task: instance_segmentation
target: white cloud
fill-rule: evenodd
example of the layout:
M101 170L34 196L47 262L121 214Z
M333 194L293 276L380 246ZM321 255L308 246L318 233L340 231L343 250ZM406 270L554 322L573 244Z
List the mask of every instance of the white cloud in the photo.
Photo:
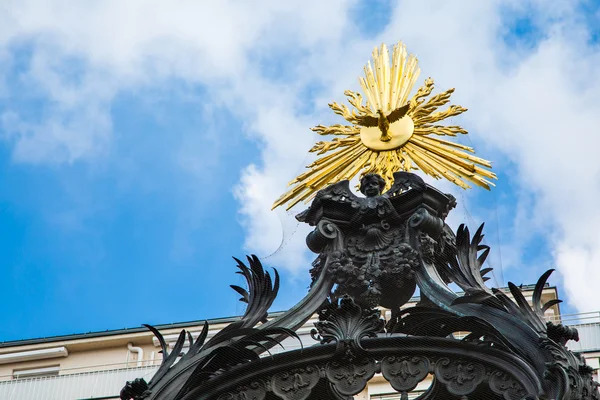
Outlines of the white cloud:
M420 35L416 24L425 17L421 5L411 2L397 10L397 15L384 37L403 37L427 65L427 72L458 88L456 98L471 109L463 122L474 134L472 138L477 147L498 152L487 157L507 157L518 165L516 184L526 192L510 200L516 202L534 195L531 207L512 206L519 212L515 217L516 242L511 242L513 249L523 250L518 241L526 242L527 236L542 232L555 251L554 261L563 277L569 300L580 310L600 309L600 301L594 298L590 283L600 279L600 271L596 266L600 253L600 236L597 231L600 215L595 204L600 196L599 174L600 160L596 155L599 141L594 132L600 114L598 48L587 44L589 35L576 10L577 4L566 2L557 8L546 7L545 3L530 4L530 13L543 38L536 47L527 49L507 47L498 35L507 29L501 26L498 8L490 2L470 3L469 7L453 8L451 4L439 2L429 15L427 35ZM529 265L523 267L541 272L546 266ZM513 263L519 258L512 256Z
M599 309L600 303L590 282L600 280L600 269L595 267L600 257L600 214L595 203L600 196L600 159L595 155L599 144L594 131L600 113L598 48L587 43L589 35L574 4L567 2L550 10L542 3L531 3L525 9L534 19L531 24L539 31L539 42L515 47L508 47L500 36L509 30L502 23L502 13L519 13L519 9L502 8L493 2L471 2L458 8L448 2L406 2L395 9L389 26L371 46L403 39L420 58L423 75L435 77L439 88L456 87L455 101L471 109L460 121L472 131L471 139L481 155L493 159L508 159L518 167L518 174L512 178L517 189L512 198L500 199L511 204L499 204L501 213L511 210L514 214L502 216L512 219L512 229L501 232L502 261L517 282L530 283L553 262L563 277L568 300L580 310ZM323 71L327 100L340 99L343 87L351 86L359 70L356 52L370 53L360 39L353 49L332 45L325 58L316 48L305 64L312 65L324 60L323 69L336 71L334 78ZM531 243L531 237L541 234L548 242L554 254L539 254L536 259L542 265L521 265L523 253ZM261 175L254 167L249 175L256 184L260 178L271 185L276 183L267 179L281 174L276 164L266 163ZM296 157L296 147L280 153L264 152L265 160L276 157ZM256 210L265 210L273 197L264 200L254 199L257 208L248 215L261 215ZM266 230L250 234L250 243L257 248L265 247L263 235L260 245L251 241ZM321 107L310 126L328 118ZM487 214L483 219L496 218ZM249 178L241 183L249 185Z
M13 2L0 16L0 50L13 50L22 46L31 47L31 59L18 75L20 87L47 101L51 117L37 121L28 121L28 132L10 132L18 147L26 147L17 157L21 161L42 162L70 162L95 155L105 149L102 143L111 133L109 124L102 124L91 129L83 129L90 117L104 119L94 111L100 110L108 120L110 105L117 93L143 85L153 85L169 77L181 78L189 82L226 90L233 81L261 80L260 70L248 70L252 59L299 44L317 46L327 36L339 36L340 24L346 22L339 2L329 2L324 6L316 7L317 2L289 2L267 1L260 3L225 1L206 3L190 1L171 2L161 1L114 1L75 3L64 1L37 1ZM234 94L239 99L251 96L241 84ZM28 158L30 145L47 147L49 151L37 150ZM18 114L19 110L11 109L7 113ZM219 91L213 91L220 102ZM56 149L61 149L61 155L56 155ZM341 17L331 19L329 15Z
M5 60L18 45L31 46L32 58L20 78L20 86L48 100L46 118L30 121L16 109L5 110L2 120L6 139L13 142L16 161L40 163L71 162L104 154L111 148L110 106L118 93L141 86L150 86L173 77L207 87L211 102L224 105L243 121L247 133L261 143L261 162L244 170L236 190L249 250L265 256L280 248L283 229L285 245L268 260L293 270L308 269L309 256L304 249L304 226L288 241L297 226L289 213L269 211L273 200L285 189L285 183L296 175L314 138L308 128L316 124L340 121L325 108L330 100L342 101L344 88L356 88L356 80L373 47L384 41L391 44L402 38L421 61L422 77L434 76L439 88L456 87L455 102L471 109L459 122L473 132L470 139L483 157L513 162L519 168L513 184L523 191L499 206L502 217L515 219L509 237L501 237L505 266L517 264L528 235L543 233L555 251L551 256L562 274L569 299L581 310L600 309L600 304L588 283L600 280L600 269L595 267L600 257L600 212L595 204L600 195L600 159L595 155L599 144L595 132L600 112L599 51L587 42L589 35L573 2L555 2L552 8L542 1L504 3L485 1L455 3L438 1L404 1L394 9L388 27L374 40L361 37L349 16L350 2L265 1L259 4L230 1L201 2L131 1L80 2L16 1L0 18L0 53ZM525 13L542 36L538 43L508 47L501 37L510 29L502 25L504 16ZM202 170L187 153L181 164L193 169ZM306 95L307 87L319 87L312 97ZM272 72L282 68L285 79ZM514 216L504 214L506 209L517 211ZM1 86L0 96L11 96Z

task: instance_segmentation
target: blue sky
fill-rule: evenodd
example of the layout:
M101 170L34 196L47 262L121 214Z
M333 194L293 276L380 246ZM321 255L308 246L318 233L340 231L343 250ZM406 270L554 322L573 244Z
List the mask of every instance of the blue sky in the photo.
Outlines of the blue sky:
M169 2L132 2L124 10L118 1L72 6L60 1L14 4L0 11L0 158L0 248L2 259L0 341L239 315L244 309L228 284L240 284L231 256L241 257L252 252L264 257L265 264L278 267L283 279L280 297L272 309L279 310L292 306L306 293L311 256L304 248L305 228L297 226L288 212L270 211L270 204L305 164L313 137L308 128L319 123L339 122L327 109L326 102L343 100L343 89L354 88L372 47L401 40L420 58L422 75L435 77L440 88L457 87L456 102L471 110L457 121L473 133L461 141L476 147L479 155L493 160L500 181L491 193L476 189L464 192L441 181L437 185L456 194L460 203L450 222L466 222L474 229L484 220L497 284L532 283L548 268L559 268L550 281L558 286L567 311L600 309L589 281L596 277L596 220L600 221L594 198L600 189L593 185L600 162L586 152L599 142L591 127L600 113L597 34L598 8L594 3L557 2L550 8L543 2L468 2L460 11L438 2L331 2L327 5L266 2L259 9L228 2L207 6L183 2L176 8ZM559 107L569 129L567 133L552 107Z

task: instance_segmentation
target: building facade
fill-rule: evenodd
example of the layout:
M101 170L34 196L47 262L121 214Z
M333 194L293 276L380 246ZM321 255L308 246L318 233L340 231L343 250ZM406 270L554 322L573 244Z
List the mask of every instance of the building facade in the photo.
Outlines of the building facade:
M0 399L15 400L43 399L50 400L118 399L120 390L126 382L141 377L149 381L158 368L162 359L159 343L148 329L141 327L137 328L0 343ZM574 315L561 315L559 306L555 305L546 311L547 320L577 327L581 341L566 344L570 349L582 353L590 366L598 372L600 353L600 312ZM376 375L369 383L366 389L355 398L363 400L380 400L399 399L400 395L393 390L385 379ZM157 326L169 344L173 345L182 328L196 335L201 331L204 321L195 321ZM309 346L315 343L310 334L316 320L315 316L298 330L302 345L295 339L286 339L283 343L283 348L273 348L272 352L287 351ZM209 319L209 337L238 318ZM555 287L547 286L543 292L543 302L555 299L559 296ZM430 379L425 379L411 395L416 396L430 385ZM524 293L530 299L534 287L523 287ZM407 307L414 305L418 298L413 298ZM389 317L389 311L382 310L383 317Z

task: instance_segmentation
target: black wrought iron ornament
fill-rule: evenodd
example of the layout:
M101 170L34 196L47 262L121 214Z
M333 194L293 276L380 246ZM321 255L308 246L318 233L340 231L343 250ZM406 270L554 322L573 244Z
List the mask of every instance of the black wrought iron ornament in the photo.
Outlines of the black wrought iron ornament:
M366 357L361 358L336 360L328 363L325 368L327 378L334 392L345 398L344 396L349 397L361 392L366 386L369 380L375 375L376 369L376 364L374 359Z
M377 309L373 308L364 308L354 302L353 298L345 294L339 301L329 302L319 310L319 321L315 323L316 329L312 329L311 336L322 344L334 342L337 345L336 352L339 358L348 361L352 361L364 354L364 349L361 344L362 339L368 337L377 337L378 333L382 332L385 322L380 316L381 312Z
M416 288L415 269L418 265L419 253L408 244L408 217L416 213L425 217L423 227L438 239L442 233L443 223L441 219L429 218L428 208L437 215L447 213L452 200L431 188L416 175L398 171L395 175L395 183L386 193L380 194L385 181L376 174L366 174L361 181L361 189L366 197L358 197L349 189L349 181L342 181L318 192L310 208L296 216L301 221L317 227L307 238L307 244L310 249L322 255L317 258L312 271L313 279L317 278L328 261L329 271L337 285L336 296L350 295L364 305L373 307L378 305L389 308L398 308L411 298ZM331 224L335 224L342 236L340 248L330 251L327 229L331 229ZM431 237L424 235L423 240L429 241Z
M435 368L435 375L440 382L446 385L449 392L458 396L463 396L472 393L484 379L486 375L485 367L481 364L462 360L461 358L452 360L448 358L443 358L436 363Z
M272 392L280 398L284 400L303 400L309 397L313 388L317 385L320 379L321 372L319 368L320 367L308 365L305 367L279 373L273 376L271 383Z
M263 383L255 381L247 385L240 386L231 392L225 393L219 396L218 400L264 400L266 396L267 391Z
M523 387L519 383L519 382L509 375L501 371L497 371L489 375L489 385L491 390L495 393L509 399L522 399L527 397L527 394Z
M406 393L415 389L417 385L429 375L430 371L430 363L428 358L420 356L388 356L383 359L381 363L381 371L384 378L388 380L393 388L400 393Z
M544 321L544 312L559 301L542 302L542 292L551 270L543 274L534 288L531 306L517 285L509 283L510 299L503 291L487 288L484 263L490 249L482 244L483 225L471 236L469 229L461 225L455 233L444 221L457 200L427 184L414 174L399 172L391 189L382 194L382 179L375 175L366 175L361 182L362 198L350 192L348 180L319 191L310 208L298 215L298 220L315 227L307 238L307 246L318 255L311 271L313 281L307 295L293 308L273 319L266 314L279 289L279 275L266 273L256 256L248 257L248 267L238 260L239 272L247 279L248 290L233 285L247 306L245 315L207 341L208 327L195 340L183 330L171 353L161 334L151 327L163 349L163 363L149 383L139 379L127 384L121 393L122 400L238 400L245 399L266 400L349 399L361 392L376 373L380 373L403 400L422 382L429 379L432 384L418 399L580 399L585 400L598 399L598 386L583 359L566 348L568 340L579 340L576 329ZM259 357L287 337L298 337L295 331L316 313L319 318L311 335L316 342L301 349ZM402 308L419 287L421 300L416 306ZM384 322L379 307L389 308L392 316ZM452 282L465 291L461 297L447 286ZM187 337L189 351L181 353ZM459 340L456 332L469 332Z

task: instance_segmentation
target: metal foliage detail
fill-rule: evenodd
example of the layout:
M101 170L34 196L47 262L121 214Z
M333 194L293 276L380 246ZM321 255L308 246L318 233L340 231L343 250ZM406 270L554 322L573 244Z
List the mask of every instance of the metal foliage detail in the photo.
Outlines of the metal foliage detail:
M311 207L296 217L316 228L307 237L307 246L318 255L312 270L312 282L308 294L295 306L276 318L268 318L268 311L279 291L279 274L265 271L257 257L251 256L246 264L236 258L238 271L246 280L247 288L231 285L247 306L243 316L220 331L209 340L207 322L196 338L184 329L170 352L163 336L155 327L147 326L159 340L163 354L163 362L150 382L139 379L127 383L120 394L122 400L262 400L278 398L285 400L348 399L362 391L373 376L379 371L404 400L423 381L432 376L432 385L419 399L456 398L598 400L598 385L585 361L565 347L569 340L578 340L577 329L546 321L544 313L561 301L543 299L544 288L552 270L541 275L528 300L521 287L510 282L507 291L488 287L486 275L492 270L484 264L491 249L484 244L483 224L472 234L464 224L455 232L443 221L456 203L454 198L428 185L414 174L396 172L395 183L385 194L383 178L373 174L366 174L361 181L362 198L352 194L346 181L318 192ZM310 347L262 358L258 357L288 337L300 338L295 332L315 314L319 317L310 335L320 343ZM403 308L419 286L420 300L414 307ZM386 324L378 307L388 308L392 314ZM465 293L461 296L449 288L453 282Z
M238 286L231 287L242 296L241 300L249 305L241 319L228 325L206 342L209 327L207 321L195 340L190 332L182 330L171 352L162 334L155 328L149 325L145 325L156 336L162 349L163 359L158 370L140 395L132 387L142 387L144 383L128 383L121 393L121 399L126 400L135 399L157 398L162 394L169 394L173 400L184 399L193 388L216 374L221 373L230 367L259 359L259 353L267 351L274 344L278 344L282 335L299 338L295 332L285 327L271 327L261 330L256 324L267 319L267 311L277 295L279 287L279 275L275 269L274 280L269 273L264 270L257 256L248 257L249 267L236 258L239 273L247 280L248 291ZM181 353L187 339L189 348L187 352Z
M451 360L447 358L439 360L436 364L435 369L436 376L439 381L445 384L449 392L455 395L460 396L468 395L474 391L479 384L483 381L486 376L484 366L480 364L472 362L466 362L462 360Z
M547 333L547 326L544 315L545 311L552 306L561 302L561 300L551 300L542 305L541 299L542 293L545 283L553 271L552 269L545 272L538 281L535 286L532 298L532 305L530 305L523 295L519 287L511 282L507 283L514 301L499 289L493 289L495 296L501 301L507 312L515 316L528 325L538 333L543 334Z
M461 316L439 309L428 307L422 307L418 306L405 309L400 312L392 319L388 323L386 327L389 333L402 333L417 336L447 337L460 332L470 332L460 340L503 349L512 352L512 345L494 326L482 319L474 316Z
M430 363L426 357L412 356L388 356L381 361L381 371L384 378L388 380L394 389L399 392L409 392L416 388L419 383L426 378L429 373Z
M318 367L309 365L308 366L278 373L271 379L271 389L277 396L284 400L305 400L310 396L312 389L316 386L320 379L320 371Z
M367 383L374 375L376 371L376 365L374 360L370 358L365 357L354 360L332 361L326 366L326 374L331 386L334 391L342 396L352 396L358 394L366 387Z
M262 400L266 397L267 391L264 384L261 382L256 382L256 381L249 384L238 387L232 392L223 394L224 395L219 396L217 400Z
M505 398L512 399L520 399L524 398L527 394L524 390L522 386L512 377L506 373L501 371L496 371L490 374L489 379L489 385L491 390L495 393L501 395Z
M456 299L452 304L458 304L472 302L486 304L498 308L503 308L502 304L494 297L490 289L486 286L485 282L489 280L485 275L493 269L488 267L483 267L485 261L490 251L489 247L481 244L484 237L483 233L484 223L480 226L471 239L469 229L462 223L458 229L456 235L456 255L448 260L448 263L442 266L447 275L465 292L464 296Z
M354 302L351 296L345 296L340 299L329 303L319 311L319 321L315 323L316 329L311 330L311 335L315 340L319 340L322 344L333 342L337 344L337 353L344 358L351 360L359 356L364 350L361 344L361 339L368 337L376 337L378 333L383 331L384 324L384 320L380 318L380 311L376 309L364 308Z

